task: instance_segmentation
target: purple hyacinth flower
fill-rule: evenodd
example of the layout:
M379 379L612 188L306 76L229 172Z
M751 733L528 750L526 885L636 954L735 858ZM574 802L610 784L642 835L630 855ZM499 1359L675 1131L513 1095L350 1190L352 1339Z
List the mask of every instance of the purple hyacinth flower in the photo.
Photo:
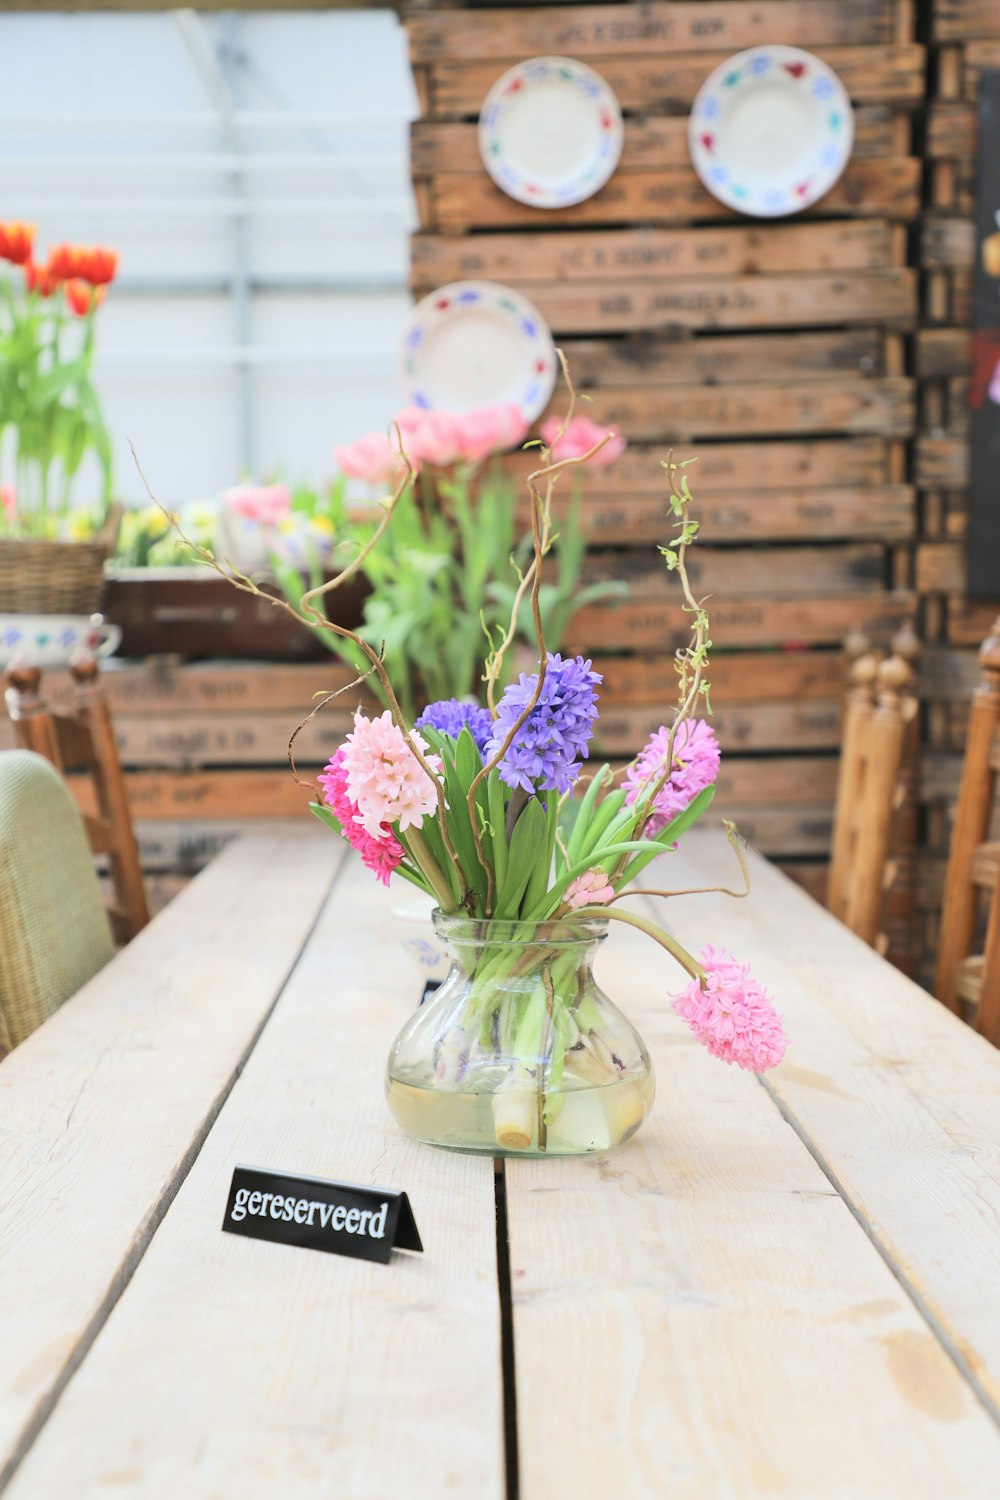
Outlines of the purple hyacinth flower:
M478 750L482 753L492 731L493 725L489 711L474 703L464 702L453 698L438 701L427 706L415 723L417 730L428 726L457 741L464 727L468 728Z
M511 787L520 787L528 793L542 790L569 791L579 775L581 758L588 756L593 721L597 718L596 687L603 679L584 658L564 659L550 652L540 698L497 767L501 779ZM501 699L484 754L489 761L494 758L534 695L539 674L522 674L517 684L509 686Z

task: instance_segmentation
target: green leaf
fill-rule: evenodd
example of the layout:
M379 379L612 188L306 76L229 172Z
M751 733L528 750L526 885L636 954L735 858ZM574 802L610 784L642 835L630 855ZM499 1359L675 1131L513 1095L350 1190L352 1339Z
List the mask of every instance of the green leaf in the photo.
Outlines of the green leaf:
M498 893L494 912L495 918L510 920L518 918L521 899L537 861L543 857L547 841L547 819L540 802L534 796L525 806L514 827L509 844L507 873L502 887Z

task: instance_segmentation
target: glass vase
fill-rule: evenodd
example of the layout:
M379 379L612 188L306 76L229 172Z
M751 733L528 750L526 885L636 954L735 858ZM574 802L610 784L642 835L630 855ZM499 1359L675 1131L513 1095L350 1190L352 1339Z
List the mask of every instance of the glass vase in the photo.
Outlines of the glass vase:
M592 973L593 957L608 928L606 919L565 919L547 923L484 921L434 911L434 927L450 956L451 968L439 990L407 1021L391 1048L385 1088L391 1112L406 1132L422 1142L461 1151L514 1156L555 1156L607 1151L630 1137L645 1120L655 1095L652 1067L645 1045L631 1024L597 985Z

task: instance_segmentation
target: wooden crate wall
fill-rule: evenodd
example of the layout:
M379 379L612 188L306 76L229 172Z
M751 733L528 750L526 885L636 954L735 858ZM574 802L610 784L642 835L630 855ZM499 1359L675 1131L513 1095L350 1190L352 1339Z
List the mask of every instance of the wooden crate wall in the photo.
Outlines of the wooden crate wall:
M412 250L412 285L418 297L453 279L478 276L516 286L536 303L569 357L577 383L595 397L591 415L621 428L632 444L620 463L588 480L585 503L592 575L629 577L633 595L623 608L591 607L575 621L574 646L607 656L606 747L633 751L665 715L664 685L673 682L667 655L684 636L685 622L653 548L665 536L660 458L670 446L699 456L691 480L704 525L693 568L697 588L712 595L716 724L725 752L721 803L765 852L798 862L802 878L819 887L829 842L843 672L838 646L855 625L883 640L913 612L912 573L916 510L907 446L915 428L915 389L908 362L917 313L917 273L907 265L908 235L919 215L921 166L913 152L912 120L924 97L924 62L908 0L680 0L676 3L475 10L412 9L407 22L423 113L412 134L412 168L421 221ZM739 218L704 192L687 158L687 115L698 87L711 68L740 48L767 43L802 45L825 59L842 76L856 107L854 159L826 200L793 220L775 223ZM612 84L625 113L625 147L619 170L599 194L557 213L519 205L494 186L479 161L475 121L486 91L513 62L546 53L588 61Z
M925 667L926 725L923 790L927 813L923 883L925 903L936 920L957 791L969 698L977 682L976 653L1000 608L1000 601L972 601L965 597L964 539L967 519L968 445L967 387L969 371L977 136L976 104L979 72L983 67L1000 68L1000 3L996 0L927 0L931 39L930 85L926 119L926 205L920 230L921 324L916 343L916 371L919 383L919 430L914 471L919 492L920 533L916 554L915 583L920 596L923 633L928 643Z

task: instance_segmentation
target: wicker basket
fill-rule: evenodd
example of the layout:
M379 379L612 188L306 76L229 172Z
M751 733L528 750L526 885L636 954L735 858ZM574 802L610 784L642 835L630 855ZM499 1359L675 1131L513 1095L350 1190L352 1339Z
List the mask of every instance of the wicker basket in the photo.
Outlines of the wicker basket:
M89 615L99 611L104 577L104 564L114 551L121 514L121 506L113 506L101 530L93 540L85 542L62 541L36 538L0 538L0 613Z

